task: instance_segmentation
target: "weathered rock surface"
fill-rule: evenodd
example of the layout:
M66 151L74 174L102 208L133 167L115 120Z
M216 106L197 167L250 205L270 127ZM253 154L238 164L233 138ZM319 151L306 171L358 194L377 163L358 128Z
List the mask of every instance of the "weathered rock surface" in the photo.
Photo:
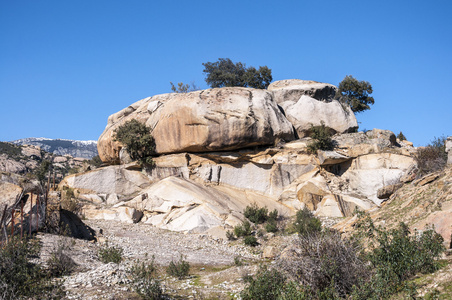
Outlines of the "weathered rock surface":
M446 139L445 147L446 145L446 151L448 154L448 159L447 163L450 164L452 164L452 136L451 136Z
M268 86L267 90L272 92L277 103L281 103L285 101L298 101L302 95L306 95L315 99L320 100L331 100L334 96L337 89L334 85L326 83L322 83L314 81L294 79L290 79L288 80L284 80L276 81L272 83Z
M384 186L394 184L399 182L401 177L406 173L415 162L412 157L397 154L387 153L381 153L379 154L370 154L360 156L353 160L350 166L347 166L348 162L344 163L343 167L348 169L340 176L349 182L349 189L351 194L355 193L360 196L371 200L378 205L383 201L377 197L377 191Z
M152 212L159 214L148 216L146 223L154 225L158 227L175 231L203 232L215 227L226 228L231 228L241 222L243 218L242 212L249 203L244 196L239 193L239 197L235 197L230 193L225 193L212 187L201 185L189 180L175 177L169 177L154 184L145 190L139 195L125 204L138 210ZM276 209L282 214L288 215L290 210L275 201L262 201L267 197L261 197L262 199L255 202L258 206L267 206L271 210Z
M311 126L319 126L323 123L337 133L354 132L358 127L356 117L349 107L341 105L336 99L328 102L320 101L308 96L304 95L295 101L292 100L281 102L280 105L283 109L287 118L294 126L299 137L309 136L311 130Z
M27 168L25 165L12 159L10 159L5 155L0 155L0 171L11 173L21 174L26 172Z
M17 196L21 194L22 190L22 188L12 183L0 181L0 211L3 211L4 206L6 205L9 207L15 203Z
M382 205L380 209L371 211L370 216L376 224L380 224L384 225L388 228L392 228L403 222L408 225L413 233L415 229L419 231L431 228L433 224L436 231L441 234L444 239L444 245L449 248L451 246L452 214L452 167L447 167L446 169L432 176L428 175L423 178L430 178L422 184L405 184L399 189ZM344 232L351 231L357 218L348 218L334 226Z
M139 171L129 170L122 166L108 166L83 173L70 175L65 178L60 185L75 189L84 190L84 193L94 192L98 194L115 194L125 196L130 196L139 192L144 188L150 185L151 181L143 174Z
M184 94L168 94L160 95L138 101L127 108L109 117L107 127L100 137L98 143L99 155L104 162L115 163L119 162L119 153L122 146L112 138L115 129L128 120L136 119L151 127L156 146L156 153L161 154L185 152L225 151L261 145L269 145L274 143L276 139L290 140L294 138L292 126L280 111L269 92L262 90L243 88L221 88L193 92Z

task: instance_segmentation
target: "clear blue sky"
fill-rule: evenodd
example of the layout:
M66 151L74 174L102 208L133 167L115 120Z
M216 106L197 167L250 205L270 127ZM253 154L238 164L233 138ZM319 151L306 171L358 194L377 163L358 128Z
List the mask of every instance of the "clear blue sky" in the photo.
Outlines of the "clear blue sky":
M255 67L266 65L272 69L274 80L297 78L337 84L348 74L371 83L374 89L375 104L371 110L359 114L360 129L382 128L402 133L417 146L425 145L435 136L452 135L452 1L245 1L139 1L88 0L68 1L25 0L19 1L0 0L0 99L1 103L0 140L5 141L28 137L40 137L97 140L106 125L108 116L140 99L157 94L170 92L170 82L193 82L201 88L207 88L204 78L202 63L228 57Z

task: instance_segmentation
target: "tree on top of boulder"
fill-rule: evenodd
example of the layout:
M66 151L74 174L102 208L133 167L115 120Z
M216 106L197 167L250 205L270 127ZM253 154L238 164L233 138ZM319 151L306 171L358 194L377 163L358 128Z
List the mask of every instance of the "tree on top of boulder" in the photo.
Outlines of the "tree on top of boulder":
M373 93L372 87L370 83L366 81L359 81L352 76L348 74L340 83L336 95L336 99L344 103L348 104L351 108L353 112L358 113L370 109L370 105L374 105L374 98L368 95Z
M228 58L220 58L215 62L211 62L203 63L204 68L203 72L207 74L206 80L207 84L213 88L222 87L248 87L260 89L266 89L272 80L271 70L266 66L260 66L258 70L254 67L246 68L246 65L240 62L234 63Z

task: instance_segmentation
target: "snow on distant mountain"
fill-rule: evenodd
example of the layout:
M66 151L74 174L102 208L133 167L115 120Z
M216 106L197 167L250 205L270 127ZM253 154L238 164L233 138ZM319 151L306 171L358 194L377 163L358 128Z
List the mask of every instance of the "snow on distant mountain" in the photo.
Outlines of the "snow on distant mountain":
M86 141L82 141L62 139L54 139L44 138L26 138L17 140L10 142L19 145L33 145L41 147L41 149L56 155L70 155L74 157L78 157L90 159L98 154L97 149L97 141L90 140Z

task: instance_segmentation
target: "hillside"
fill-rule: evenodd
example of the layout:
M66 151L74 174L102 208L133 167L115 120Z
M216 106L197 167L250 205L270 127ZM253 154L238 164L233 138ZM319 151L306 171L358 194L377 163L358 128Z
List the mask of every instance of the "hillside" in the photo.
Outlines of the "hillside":
M34 145L39 147L43 150L50 153L61 156L66 155L71 155L72 157L76 157L90 159L97 155L97 141L82 141L62 139L35 138L34 138L26 138L17 140L10 142L19 145Z

